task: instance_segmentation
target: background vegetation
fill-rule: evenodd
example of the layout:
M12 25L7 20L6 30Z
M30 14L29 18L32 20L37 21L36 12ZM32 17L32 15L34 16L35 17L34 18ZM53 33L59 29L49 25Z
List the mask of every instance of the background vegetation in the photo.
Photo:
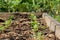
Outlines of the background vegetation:
M38 12L47 12L52 16L55 18L56 18L56 15L60 15L60 0L0 0L0 12L33 12L31 11Z

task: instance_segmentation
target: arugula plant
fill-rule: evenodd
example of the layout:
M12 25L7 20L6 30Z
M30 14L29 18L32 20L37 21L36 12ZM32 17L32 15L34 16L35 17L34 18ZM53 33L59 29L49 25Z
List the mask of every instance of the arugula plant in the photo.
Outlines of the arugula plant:
M38 27L38 22L36 21L31 21L31 25L33 29L33 31L37 31L39 26Z
M34 13L31 13L30 16L31 20L35 20L33 21L37 20L37 18Z
M37 40L44 40L44 36L42 32L35 32L37 33L33 34L33 37Z
M37 18L32 12L30 15L31 21L31 25L34 31L37 31L39 27L38 25Z
M4 26L0 26L0 30L4 30L10 26L12 22L13 16L10 16L8 20L7 19L4 23L3 22Z

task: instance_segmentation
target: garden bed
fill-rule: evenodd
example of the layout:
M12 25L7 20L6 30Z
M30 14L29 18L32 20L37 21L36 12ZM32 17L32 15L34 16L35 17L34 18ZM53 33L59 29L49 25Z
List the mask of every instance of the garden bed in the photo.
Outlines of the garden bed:
M35 21L33 19L34 18L34 14L32 14L33 15L33 17L31 18L31 14L30 13L13 13L13 14L8 14L8 13L5 13L5 14L3 13L3 14L0 14L0 25L2 25L2 27L0 27L0 40L55 40L55 36L54 33L52 33L49 31L48 27L47 28L44 21L44 19L41 18L41 15L38 15L39 16L35 15L36 19ZM34 24L33 26L36 24L37 24L37 28L36 27L32 27L32 24ZM34 24L34 23L36 21L37 23ZM34 22L32 23L32 22ZM11 19L11 20L10 20ZM32 21L32 22L31 21ZM8 22L9 22L9 23ZM43 23L42 23L43 22ZM8 27L7 27L8 26Z

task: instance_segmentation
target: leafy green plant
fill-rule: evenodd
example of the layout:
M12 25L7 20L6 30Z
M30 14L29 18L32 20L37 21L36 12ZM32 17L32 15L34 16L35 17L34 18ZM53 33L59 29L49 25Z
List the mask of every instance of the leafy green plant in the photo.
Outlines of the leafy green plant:
M0 5L2 5L1 8L2 10L2 8L5 9L5 7L7 11L10 12L10 11L15 12L18 5L22 0L1 0L0 2L2 3Z
M33 13L30 15L31 21L31 25L34 31L37 31L39 27L38 25L37 18Z
M34 34L33 37L37 39L38 40L44 40L44 36L42 32L38 32Z
M10 16L8 20L6 20L3 24L5 25L3 26L4 25L0 26L0 30L4 30L10 26L11 25L13 16Z
M31 20L35 20L33 21L37 20L37 18L34 13L31 13L30 16Z
M39 26L38 27L38 22L36 21L31 21L31 25L34 31L37 31Z
M6 3L8 4L8 8L9 12L11 9L14 13L15 12L18 5L22 0L7 0Z
M19 4L20 5L23 4L22 6L22 9L19 9L23 11L24 8L29 7L28 10L30 10L30 11L34 11L34 10L37 11L39 9L43 11L49 11L50 10L50 11L53 11L56 10L56 8L59 8L59 6L58 6L60 4L60 0L10 0L8 1L8 0L0 0L0 5L2 5L3 6L3 8L6 8L7 9L8 6L8 10L12 10L13 9L13 10L17 10ZM26 4L26 7L23 7ZM59 9L57 9L58 11ZM27 4L27 3L29 3ZM56 6L56 5L58 5ZM24 4L23 3L24 3ZM28 6L27 6L28 5ZM1 7L1 6L0 6ZM30 7L29 6L30 6ZM32 8L32 9L31 9ZM26 9L27 10L27 9ZM25 10L24 11L25 11Z
M10 20L11 18L11 20L15 18L14 17L12 14L8 19Z
M4 30L9 27L10 23L11 25L11 20L8 20L4 22L5 25L4 26L0 26L0 30Z
M59 16L60 12L60 0L0 0L0 11L3 12L7 12L5 11L10 12L8 11L15 12L15 11L22 12L33 12L31 11L38 12L47 12L51 15L57 15L58 14Z

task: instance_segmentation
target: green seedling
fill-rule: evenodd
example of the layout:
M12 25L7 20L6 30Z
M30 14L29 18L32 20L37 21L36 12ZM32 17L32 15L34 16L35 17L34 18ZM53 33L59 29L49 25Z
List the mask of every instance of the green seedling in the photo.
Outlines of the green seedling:
M10 20L5 21L4 25L5 23L5 27L8 27L12 22L11 18Z
M36 21L31 21L31 24L32 26L36 24L38 25L38 22Z
M31 21L31 25L35 32L36 31L37 31L39 27L38 24L38 22L36 21Z
M14 17L13 15L8 18L9 20L12 19L10 20L14 19Z
M39 27L38 24L37 19L36 21L37 17L33 14L34 13L30 14L31 21L31 25L34 31L37 31Z
M32 12L30 15L31 20L36 20L37 18Z
M44 40L44 37L42 32L37 32L36 36L37 40Z
M0 30L4 30L6 28L4 26L0 26Z
M34 34L33 33L33 37L37 39L38 40L44 40L44 36L42 32L38 32Z
M4 30L9 27L10 23L11 25L11 20L8 20L4 22L5 26L0 26L0 30Z
M4 26L0 26L0 30L4 30L10 26L12 22L12 18L14 17L10 16L8 20L7 20L2 24L6 24Z

